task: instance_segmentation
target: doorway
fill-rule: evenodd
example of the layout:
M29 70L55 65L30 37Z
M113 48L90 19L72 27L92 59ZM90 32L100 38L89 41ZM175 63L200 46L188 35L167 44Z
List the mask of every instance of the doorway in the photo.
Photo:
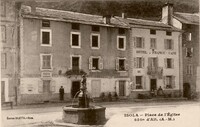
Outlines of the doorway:
M71 87L71 96L73 98L75 97L75 94L77 99L78 94L77 93L80 90L80 81L72 81L72 87ZM77 94L77 95L76 94Z
M150 79L150 88L151 92L152 90L156 90L157 88L157 79Z
M5 102L5 81L1 81L1 102Z
M184 83L183 88L183 97L185 97L189 99L190 99L191 95L190 97L190 84L188 83Z
M125 96L125 85L126 81L119 81L119 96Z
M100 80L92 80L91 85L91 89L92 97L99 97L100 96L101 88L101 84Z

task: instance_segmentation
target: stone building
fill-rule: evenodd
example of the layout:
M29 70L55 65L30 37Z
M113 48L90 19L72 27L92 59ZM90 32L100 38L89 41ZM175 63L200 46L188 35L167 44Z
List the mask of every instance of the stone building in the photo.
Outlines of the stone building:
M1 102L10 102L8 101L16 102L18 98L17 99L18 89L17 90L19 76L18 69L19 69L18 62L19 55L18 54L18 29L19 25L17 20L18 12L18 6L14 1L10 0L1 0L1 16L0 20L1 34L0 38L1 56Z
M131 28L130 34L131 38L130 43L130 72L130 76L132 85L131 98L137 98L139 94L148 94L152 91L158 90L159 87L161 87L166 95L173 97L178 97L181 95L181 91L182 87L181 88L182 78L180 77L181 69L181 64L179 61L181 54L181 31L173 26L167 25L161 22L144 20L138 19L128 18L127 21Z
M81 75L87 72L87 85L88 91L92 97L99 97L102 92L109 93L117 92L121 96L127 96L130 92L129 88L128 59L129 37L129 26L123 22L121 18L107 16L101 17L103 16L92 15L66 11L41 8L33 8L23 5L21 10L20 25L20 66L21 64L20 73L21 76L20 81L20 102L27 103L46 101L58 100L59 89L62 85L65 90L65 99L74 98L79 90L80 86Z
M163 7L162 16L162 22L183 30L182 39L182 58L183 68L182 74L183 80L183 84L181 84L183 87L183 95L184 97L193 98L199 95L200 89L200 55L199 30L199 13L195 13L193 14L187 13L173 12L173 4L167 4Z

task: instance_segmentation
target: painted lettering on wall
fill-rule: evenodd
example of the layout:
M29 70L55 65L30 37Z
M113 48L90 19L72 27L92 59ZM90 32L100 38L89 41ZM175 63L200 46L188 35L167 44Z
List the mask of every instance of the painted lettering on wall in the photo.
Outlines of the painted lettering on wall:
M137 50L136 53L139 54L150 54L163 55L176 55L178 54L174 51L149 51L149 52L142 50Z

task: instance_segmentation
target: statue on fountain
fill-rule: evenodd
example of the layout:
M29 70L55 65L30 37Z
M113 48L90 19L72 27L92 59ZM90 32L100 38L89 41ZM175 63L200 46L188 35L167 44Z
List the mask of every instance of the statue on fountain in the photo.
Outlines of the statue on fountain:
M78 101L79 107L84 108L88 108L89 106L89 99L87 94L86 91L87 90L86 83L87 82L86 75L82 75L81 86L80 88L81 92L79 94L79 103Z

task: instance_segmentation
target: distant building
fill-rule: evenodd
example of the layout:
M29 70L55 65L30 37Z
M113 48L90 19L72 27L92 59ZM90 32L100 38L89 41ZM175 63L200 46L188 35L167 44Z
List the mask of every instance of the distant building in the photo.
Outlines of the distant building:
M182 39L182 56L183 68L184 68L182 72L183 80L183 90L183 96L186 97L190 98L190 97L194 98L196 96L200 95L200 53L199 30L199 13L193 14L187 13L173 12L173 5L171 4L167 4L163 7L162 18L162 22L183 30Z
M18 89L17 88L19 79L18 70L19 69L18 62L18 56L19 58L18 51L18 24L17 19L18 10L17 6L14 1L10 0L1 0L1 16L0 20L1 34L0 38L1 48L1 102L6 102L11 101L16 102L18 93Z
M130 92L129 88L128 57L128 48L130 47L129 40L129 28L127 24L123 22L118 18L114 17L106 16L105 17L66 11L41 8L32 8L28 6L22 6L20 22L20 66L21 64L20 73L21 76L20 81L20 103L29 103L45 101L58 100L59 98L59 90L60 86L63 86L65 90L65 99L75 98L80 88L81 75L87 72L87 87L88 91L92 97L99 97L102 92L108 93L109 92L117 92L119 96L127 96Z
M180 84L182 84L182 79L180 76L180 72L182 71L181 67L181 63L179 61L181 54L180 50L182 45L181 36L181 31L173 26L167 25L161 22L144 20L138 19L128 18L127 21L131 28L130 37L131 35L130 46L130 75L132 85L131 98L137 98L139 94L150 94L150 91L154 91L161 87L166 95L173 97L180 97L182 88Z

